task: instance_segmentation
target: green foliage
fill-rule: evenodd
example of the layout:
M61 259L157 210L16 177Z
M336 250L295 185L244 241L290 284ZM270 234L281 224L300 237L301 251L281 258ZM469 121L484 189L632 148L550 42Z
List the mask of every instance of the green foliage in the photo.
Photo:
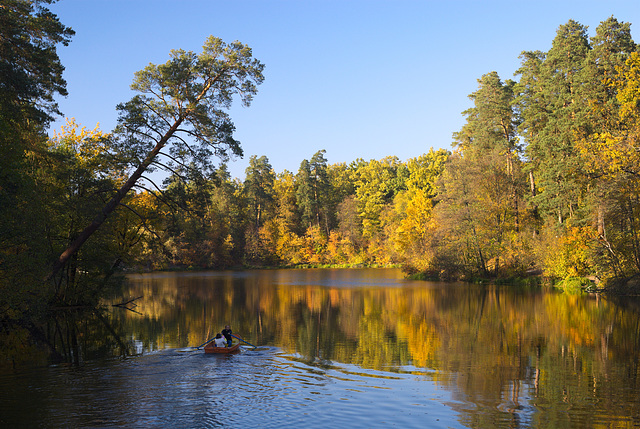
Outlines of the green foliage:
M51 215L45 209L48 196L43 194L36 174L51 160L47 152L46 137L42 131L59 112L55 97L59 95L66 95L66 83L62 77L63 68L57 55L57 45L67 45L74 32L60 23L57 17L45 7L52 1L7 0L3 2L0 13L0 296L0 320L20 318L25 314L37 314L42 311L51 294L50 290L42 287L41 280L45 274L50 257L45 224Z
M263 64L252 58L252 52L250 48L238 42L227 44L211 36L206 40L201 54L179 50L171 51L171 60L161 65L151 64L137 74L131 88L141 93L127 103L117 106L120 113L111 148L128 177L88 225L77 233L75 237L59 256L47 278L55 281L64 268L85 243L104 223L146 172L158 166L178 176L202 177L213 171L212 154L225 160L230 154L241 155L239 143L233 137L234 127L226 111L231 106L234 96L238 96L244 105L248 106L262 81ZM129 173L129 167L134 171Z
M60 62L57 53L58 44L67 45L74 34L73 30L61 24L56 16L44 6L55 1L49 0L34 1L30 0L4 0L2 6L2 17L0 21L0 120L4 123L11 123L18 127L27 125L28 120L40 125L46 125L53 119L51 115L60 115L54 98L56 94L67 95L66 83L62 76L64 68Z
M329 164L322 149L300 164L298 172L275 173L266 156L251 156L244 181L230 178L225 166L214 167L213 158L225 160L243 154L227 111L235 97L248 106L263 80L263 67L246 45L208 37L200 54L176 49L165 64L151 64L136 74L132 87L139 94L119 107L119 124L112 135L83 129L72 121L48 142L41 132L58 111L53 95L66 93L55 46L68 43L72 33L38 2L8 1L0 28L1 71L0 116L0 291L0 317L44 310L46 302L94 303L106 288L118 283L113 275L124 265L141 269L224 268L245 264L255 266L361 266L402 264L406 272L431 277L507 281L541 269L545 277L578 285L574 278L594 277L606 283L640 274L640 194L638 170L640 60L628 25L612 17L601 23L590 40L584 26L572 20L559 27L548 51L523 51L517 81L503 80L493 71L478 78L478 89L468 96L474 105L463 112L465 123L454 135L454 154L440 148L403 162L394 156L376 160ZM140 177L158 168L170 173L161 190L143 189ZM58 261L50 287L39 287L52 261Z
M467 117L467 122L458 133L454 134L459 151L446 166L442 178L438 205L435 210L436 224L436 235L444 238L433 244L436 249L435 261L444 266L436 266L440 271L451 270L453 260L457 260L455 271L466 276L498 277L511 274L522 269L522 263L515 253L520 235L524 187L524 176L522 172L517 133L519 122L515 110L514 83L510 81L503 83L494 71L479 79L479 89L470 96L475 106L463 112Z
M385 207L392 202L396 194L405 187L407 168L401 164L398 158L393 155L380 160L371 160L367 163L361 164L354 173L355 179L355 196L358 202L358 212L363 224L363 237L372 238L380 232L381 224L380 217Z
M313 226L318 227L323 227L327 235L333 218L330 213L330 186L327 168L327 160L323 157L326 151L322 150L315 153L311 160L303 160L296 176L296 201L301 213L301 217L306 228Z
M118 150L122 154L128 154L131 162L136 166L151 154L155 159L156 153L149 153L154 147L161 149L168 145L168 166L175 164L186 166L192 163L201 169L211 167L211 154L225 159L232 155L242 155L240 143L232 137L235 127L226 111L231 106L234 96L238 96L243 104L248 106L257 92L257 86L262 83L264 65L252 57L252 52L249 47L238 42L228 44L211 35L204 43L202 52L198 55L191 51L171 50L169 62L158 65L151 64L136 74L131 89L140 93L127 102L117 107L120 113L119 124L116 131L120 137Z
M273 190L275 175L267 157L262 155L259 159L254 155L250 158L249 165L246 170L246 178L244 184L244 188L250 208L250 212L253 213L254 223L254 228L259 229L262 223L263 212L269 212L273 210L271 207L274 199Z

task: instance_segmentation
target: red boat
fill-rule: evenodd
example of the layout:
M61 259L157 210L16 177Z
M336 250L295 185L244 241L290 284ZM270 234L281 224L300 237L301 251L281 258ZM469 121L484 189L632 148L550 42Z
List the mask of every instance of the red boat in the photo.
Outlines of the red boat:
M230 347L216 347L212 344L214 343L208 343L204 348L205 353L210 354L223 354L232 353L238 351L240 346L240 343L235 344Z

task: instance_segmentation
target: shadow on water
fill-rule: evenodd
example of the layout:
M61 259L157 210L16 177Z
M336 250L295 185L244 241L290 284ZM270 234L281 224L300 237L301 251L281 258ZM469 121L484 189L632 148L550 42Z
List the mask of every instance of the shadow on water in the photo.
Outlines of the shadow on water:
M2 335L2 350L1 354L2 366L18 367L23 366L55 364L63 364L80 365L87 361L115 357L127 357L139 354L134 341L127 339L128 335L120 324L114 323L109 311L103 307L94 309L68 310L53 311L50 316L36 324L31 324L24 329L16 325Z

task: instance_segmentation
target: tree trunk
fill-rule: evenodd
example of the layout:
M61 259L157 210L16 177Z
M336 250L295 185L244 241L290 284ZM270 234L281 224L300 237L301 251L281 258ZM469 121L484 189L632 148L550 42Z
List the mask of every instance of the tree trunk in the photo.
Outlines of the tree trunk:
M510 179L511 192L511 196L513 201L514 219L514 228L516 233L518 233L520 225L518 200L517 189L514 175L513 170L513 160L510 151L507 156L508 164L508 172Z
M140 178L183 121L184 117L180 116L171 127L148 154L144 161L143 161L111 200L104 206L101 212L78 236L62 253L54 265L46 280L52 279L68 261L80 248L95 231L103 224L106 219L115 209L126 195Z
M627 214L632 243L633 253L633 257L637 270L640 271L640 241L638 237L638 232L635 219L634 212L634 203L633 198L629 198L628 205Z
M604 216L604 209L602 203L600 203L597 208L597 232L599 236L606 240L606 234Z
M536 190L534 176L533 171L529 171L529 180L530 184L531 196L534 197L536 196ZM534 218L536 218L538 213L538 207L534 203L533 208L533 214ZM534 239L537 236L538 232L534 227L533 231L533 235Z

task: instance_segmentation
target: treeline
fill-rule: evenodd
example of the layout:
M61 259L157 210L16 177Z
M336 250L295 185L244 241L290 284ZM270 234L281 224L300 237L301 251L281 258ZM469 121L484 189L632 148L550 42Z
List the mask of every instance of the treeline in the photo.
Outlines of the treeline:
M288 171L276 174L266 156L251 156L244 181L231 178L224 167L217 171L214 178L207 180L173 176L168 179L161 200L152 192L141 192L134 199L156 217L147 220L153 233L140 230L141 239L135 259L138 264L150 269L162 269L173 267L222 268L236 266L335 266L413 264L428 259L427 233L432 214L432 199L437 196L436 185L450 153L441 149L404 162L395 157L367 161L357 160L349 164L328 164L323 150L317 152L308 160L303 160L296 174ZM168 199L172 202L171 206L164 204Z
M585 279L607 282L634 279L640 271L639 207L640 57L630 33L630 25L611 17L598 26L594 36L589 38L586 27L572 20L559 27L549 52L523 51L516 80L502 80L494 71L480 77L478 89L469 96L474 106L465 111L466 123L454 136L454 151L437 150L403 162L394 157L346 164L328 164L323 150L302 161L297 172L274 172L266 156L251 158L244 182L230 178L223 167L208 181L169 179L166 195L181 203L178 211L170 210L145 193L136 197L149 202L157 215L157 235L147 234L137 259L153 270L170 266L227 267L239 264L277 266L315 265L375 265L400 264L409 272L444 278L513 278L537 271L552 279L588 284Z
M592 276L604 281L634 278L640 271L639 203L640 59L628 25L612 17L601 23L590 38L585 27L573 20L560 27L549 51L523 52L517 81L503 80L494 72L481 76L463 127L455 134L453 151L434 150L404 162L395 157L330 165L322 149L301 163L297 172L275 172L266 156L251 157L244 181L230 177L224 165L215 168L211 160L243 153L233 134L235 127L225 111L238 96L247 106L262 80L262 66L247 46L208 38L201 54L176 50L166 64L152 65L137 73L132 88L140 94L118 106L118 126L110 133L86 129L71 121L51 138L45 132L59 112L54 97L67 92L55 46L68 43L73 33L45 8L46 1L15 0L2 9L0 74L0 318L48 308L53 303L68 305L95 302L122 269L223 268L242 266L402 265L406 271L445 279L516 278L536 270L555 280ZM156 168L170 173L162 185L144 178Z

